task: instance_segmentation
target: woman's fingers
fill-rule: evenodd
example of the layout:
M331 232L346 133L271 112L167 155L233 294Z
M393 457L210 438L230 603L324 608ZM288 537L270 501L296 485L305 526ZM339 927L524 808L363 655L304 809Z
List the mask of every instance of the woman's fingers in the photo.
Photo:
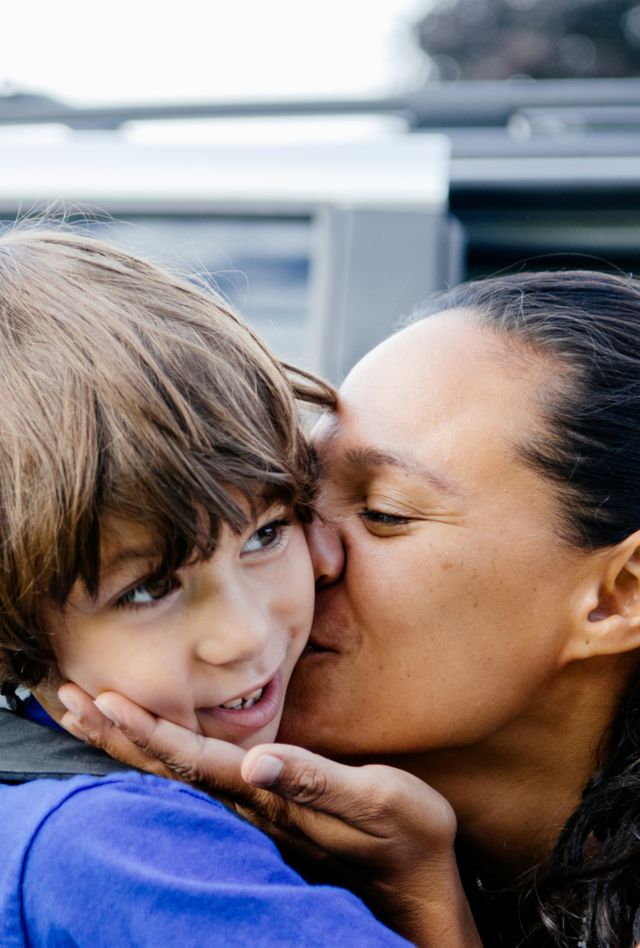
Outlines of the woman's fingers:
M172 774L192 783L204 783L221 792L234 792L246 789L240 774L240 766L245 752L236 746L223 741L205 737L186 728L154 715L117 693L105 691L95 699L96 706L113 724L147 756L163 762Z
M67 683L59 689L58 695L61 702L68 710L60 720L60 724L75 737L86 742L128 765L161 776L172 776L167 767L160 760L148 756L134 743L115 727L112 721L105 717L95 705L91 696L72 683Z
M242 775L247 782L276 793L294 803L343 818L357 820L363 787L368 781L362 779L362 768L347 767L298 747L277 744L255 746L246 754L242 766Z
M246 791L246 785L240 775L240 765L245 751L225 742L209 739L154 715L123 696L112 692L105 692L94 699L73 683L67 683L59 689L58 695L61 701L69 710L61 722L71 733L129 765L166 777L197 783L205 783L222 793Z
M304 810L334 818L348 827L380 841L387 839L397 840L399 830L406 828L408 839L415 839L422 846L427 840L432 846L449 851L455 837L456 827L455 815L445 799L417 778L397 769L380 765L354 767L341 764L294 746L273 744L257 746L248 752L242 764L242 775L247 782L277 794ZM312 834L316 842L322 843L323 826L329 835L333 845L337 844L335 820L319 822L314 830L309 822L299 815L303 828ZM350 833L344 837L345 846L351 844L354 836ZM289 816L296 820L296 807L289 807Z
M154 715L118 693L106 692L94 699L70 682L60 688L59 697L72 714L62 720L71 732L126 763L155 773L209 786L212 790L248 798L278 822L290 822L309 834L314 841L335 851L346 850L354 843L354 831L380 841L397 838L404 831L411 840L427 841L438 847L450 844L455 836L456 820L447 801L421 781L402 771L379 765L347 766L293 746L279 744L261 745L246 753L234 745L204 736Z

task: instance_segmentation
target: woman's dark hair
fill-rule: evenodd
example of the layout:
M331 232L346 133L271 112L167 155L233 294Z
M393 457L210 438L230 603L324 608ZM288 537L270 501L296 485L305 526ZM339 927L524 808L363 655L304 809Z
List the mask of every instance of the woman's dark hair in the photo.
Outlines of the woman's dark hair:
M640 528L640 281L629 276L577 270L561 272L516 273L464 284L431 300L428 312L458 309L471 310L478 321L514 343L514 352L546 358L549 373L539 399L543 426L518 448L527 462L557 485L561 504L560 528L566 541L589 550L616 544ZM625 697L603 745L599 769L583 790L581 802L566 824L557 843L547 873L536 885L544 927L553 944L593 948L631 948L640 942L640 683L634 684Z

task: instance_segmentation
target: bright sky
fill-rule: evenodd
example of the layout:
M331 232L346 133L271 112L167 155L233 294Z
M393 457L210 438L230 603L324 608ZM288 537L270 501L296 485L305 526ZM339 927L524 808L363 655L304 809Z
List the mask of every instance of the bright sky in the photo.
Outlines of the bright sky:
M181 0L173 5L151 0L113 0L98 4L80 0L62 0L46 3L41 0L21 0L3 9L3 48L0 63L0 79L7 88L46 92L74 104L169 100L373 94L414 85L421 77L421 62L409 35L409 24L434 0L255 0Z

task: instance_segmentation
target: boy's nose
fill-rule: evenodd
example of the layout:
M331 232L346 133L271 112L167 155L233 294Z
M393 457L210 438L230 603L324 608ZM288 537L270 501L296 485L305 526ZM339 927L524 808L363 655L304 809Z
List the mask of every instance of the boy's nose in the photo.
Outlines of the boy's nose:
M217 666L254 661L264 653L269 641L268 622L266 616L258 616L248 611L243 615L226 615L218 620L198 637L195 648L196 655L199 660Z
M305 533L314 569L314 573L317 585L322 586L329 585L339 579L344 569L345 555L342 543L336 531L317 517L315 517L312 523L305 525Z

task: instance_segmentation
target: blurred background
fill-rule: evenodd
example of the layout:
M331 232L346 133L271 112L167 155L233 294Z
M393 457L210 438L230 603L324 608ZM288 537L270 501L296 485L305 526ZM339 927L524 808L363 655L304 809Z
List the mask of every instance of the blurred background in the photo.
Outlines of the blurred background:
M621 0L326 0L320 5L281 0L238 0L228 5L183 0L174 6L116 0L101 8L70 0L54 5L26 0L4 11L5 40L0 61L0 219L8 227L17 216L60 215L107 238L209 281L234 302L282 355L339 379L361 353L388 333L425 295L458 280L513 267L599 267L640 273L640 2Z

